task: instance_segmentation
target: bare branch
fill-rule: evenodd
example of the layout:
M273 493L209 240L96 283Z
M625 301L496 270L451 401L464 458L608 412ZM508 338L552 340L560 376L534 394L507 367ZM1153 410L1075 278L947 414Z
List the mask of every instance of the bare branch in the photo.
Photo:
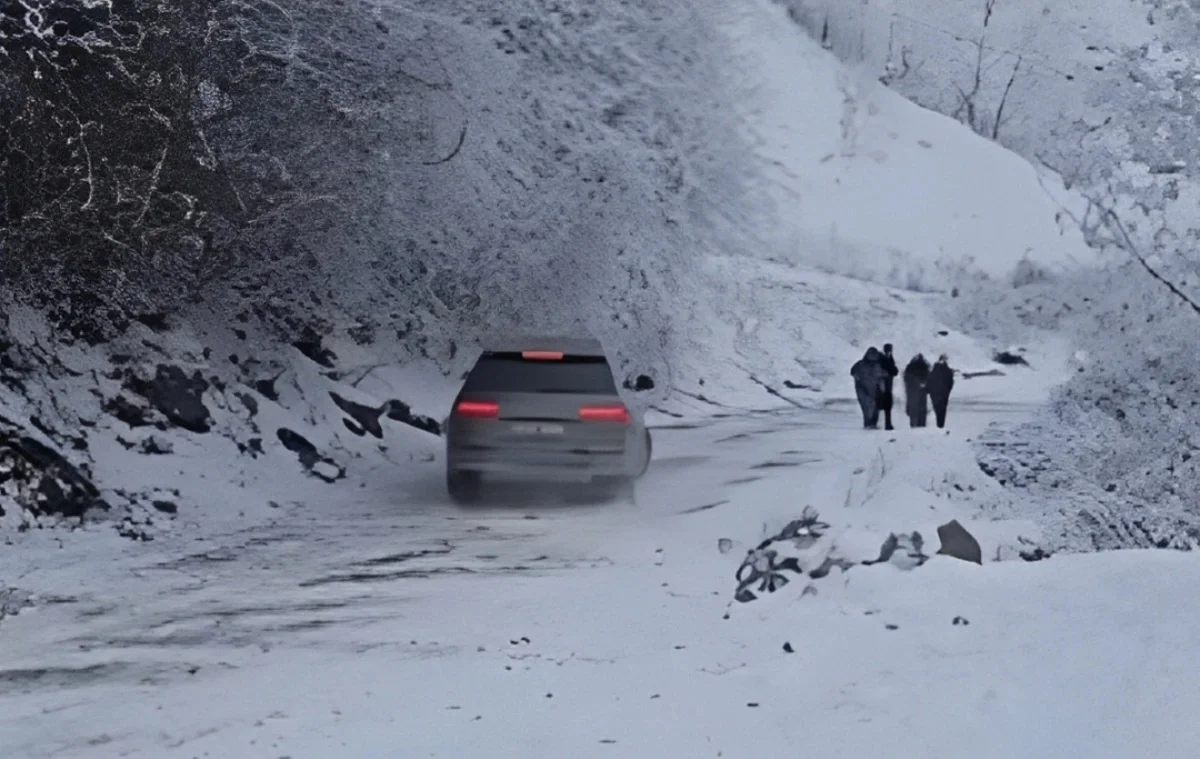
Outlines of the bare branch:
M998 105L992 130L991 137L994 140L998 139L998 134L1000 129L1004 122L1004 110L1008 98L1013 86L1022 62L1022 57L1019 55L1004 89L1000 101Z

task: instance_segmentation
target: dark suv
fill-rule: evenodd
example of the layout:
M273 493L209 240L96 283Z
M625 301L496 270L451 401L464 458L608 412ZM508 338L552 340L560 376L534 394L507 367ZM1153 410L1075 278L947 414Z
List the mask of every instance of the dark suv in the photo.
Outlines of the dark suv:
M484 475L498 475L510 479L591 482L613 492L647 471L651 452L650 435L639 413L624 405L602 346L595 339L543 338L521 340L484 351L467 377L446 423L447 488L452 499L463 504L479 497Z

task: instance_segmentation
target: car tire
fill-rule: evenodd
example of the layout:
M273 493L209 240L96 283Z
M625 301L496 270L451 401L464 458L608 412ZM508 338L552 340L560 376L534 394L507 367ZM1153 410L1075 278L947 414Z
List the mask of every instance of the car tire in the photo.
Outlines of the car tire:
M648 428L645 431L645 458L642 466L637 476L638 477L644 476L648 470L652 459L652 451L653 447L651 434Z
M481 493L482 478L479 472L450 469L447 469L446 478L447 491L450 498L457 505L470 505L476 503L480 499Z

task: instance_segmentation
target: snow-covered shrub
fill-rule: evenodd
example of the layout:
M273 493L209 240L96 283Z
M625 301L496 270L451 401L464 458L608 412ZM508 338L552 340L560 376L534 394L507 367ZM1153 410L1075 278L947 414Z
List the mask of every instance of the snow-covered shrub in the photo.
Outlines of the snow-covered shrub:
M0 13L0 272L4 287L36 300L88 339L100 339L127 325L131 314L154 320L174 310L213 326L260 320L295 338L351 322L399 336L413 353L450 356L488 329L532 332L578 328L601 334L642 373L665 374L673 343L673 314L687 311L696 254L712 246L709 226L722 218L751 218L741 194L748 159L721 96L721 38L703 11L680 3L558 3L518 0L485 11L469 0L381 5L363 0L335 4L282 0L273 3L165 2L125 4L28 0Z
M1074 335L1090 360L1076 363L1076 374L1031 422L1010 430L992 430L978 448L982 468L998 480L1060 505L1064 546L1076 548L1133 546L1189 547L1200 538L1200 433L1195 421L1200 415L1200 385L1194 380L1200 368L1193 337L1200 326L1200 315L1131 265L1105 275L1078 298L1084 302L1058 325Z

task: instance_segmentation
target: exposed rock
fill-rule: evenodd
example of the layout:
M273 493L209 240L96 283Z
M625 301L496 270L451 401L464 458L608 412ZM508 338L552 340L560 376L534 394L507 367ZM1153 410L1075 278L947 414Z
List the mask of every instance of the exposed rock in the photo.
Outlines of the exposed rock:
M1034 549L1025 551L1020 551L1019 556L1023 561L1031 562L1044 560L1050 558L1053 554L1040 547L1035 547Z
M1012 365L1029 366L1028 361L1022 356L1017 353L1006 350L993 353L993 360L997 363L1004 365Z
M640 374L635 378L627 378L624 384L625 388L636 392L640 392L652 390L656 387L654 380L648 375L644 374Z
M923 553L924 541L919 532L914 531L910 534L890 534L881 547L878 559L861 562L865 565L871 565L881 563L890 563L901 569L912 569L925 563L929 557Z
M255 417L258 413L259 407L257 400L251 395L247 393L239 393L237 397L245 407L249 413L251 418Z
M144 397L173 424L195 433L206 433L210 431L211 414L203 402L203 395L211 385L198 370L189 378L179 366L158 364L153 380L143 380L132 374L126 381L126 388Z
M278 402L279 398L278 392L275 386L275 377L268 379L262 379L255 381L254 386L256 391L261 395L269 400Z
M941 545L937 553L977 564L982 564L982 550L977 540L956 520L951 521L938 527L938 534Z
M386 403L377 408L374 408L345 399L337 393L330 390L329 394L331 398L339 408L350 416L357 424L357 429L345 420L347 429L358 435L362 435L365 431L377 438L382 438L383 432L380 419L387 408Z
M402 401L393 399L388 401L384 404L384 412L389 419L399 421L434 435L441 435L441 423L429 417L413 414L410 407Z
M5 503L12 503L33 517L52 515L79 518L92 508L108 508L92 481L59 452L20 431L18 425L0 417L0 515L5 514Z
M280 428L277 432L278 439L289 450L297 454L301 464L307 472L320 479L332 483L345 477L345 470L331 459L322 456L314 445L300 434L286 428Z
M152 435L142 440L140 446L141 452L150 455L163 455L173 453L173 444L168 440L161 439Z
M316 363L327 368L334 368L337 357L333 351L323 346L321 337L310 330L302 339L295 341L291 344L305 356Z
M133 428L152 425L148 415L147 410L137 406L123 396L119 395L105 401L102 407L105 412L110 414L122 422Z

